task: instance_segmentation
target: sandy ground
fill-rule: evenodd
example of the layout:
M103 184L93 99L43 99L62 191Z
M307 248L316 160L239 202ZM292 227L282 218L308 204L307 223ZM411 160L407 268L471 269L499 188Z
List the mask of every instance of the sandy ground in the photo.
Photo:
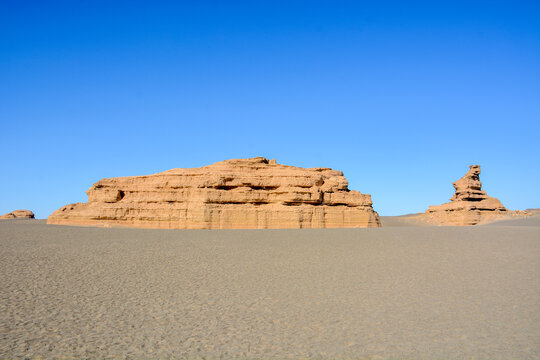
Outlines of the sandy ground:
M520 224L467 227L423 227L401 226L399 219L382 218L387 227L379 229L301 230L154 230L89 228L46 225L38 220L0 220L0 358L319 358L414 359L540 359L540 226L531 219Z

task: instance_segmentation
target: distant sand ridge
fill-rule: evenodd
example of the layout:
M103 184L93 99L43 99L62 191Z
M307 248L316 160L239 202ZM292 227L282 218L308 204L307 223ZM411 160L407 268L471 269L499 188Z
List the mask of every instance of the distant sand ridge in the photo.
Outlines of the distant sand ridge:
M19 219L17 218L26 219L31 219L35 218L35 216L33 212L29 210L15 210L11 212L3 215L0 215L0 219Z
M456 191L450 202L440 205L429 207L425 214L419 216L431 223L442 225L474 225L499 219L515 213L507 210L498 199L488 196L486 192L482 190L482 184L479 177L481 171L479 165L471 165L468 172L460 179L453 183L453 185Z
M320 228L380 227L379 215L372 208L371 196L348 189L348 182L341 171L336 171L329 168L303 168L278 164L273 160L258 157L249 159L231 159L200 168L184 169L175 169L152 175L104 179L94 184L87 192L89 202L66 205L49 216L47 224L119 226L155 228L205 229Z

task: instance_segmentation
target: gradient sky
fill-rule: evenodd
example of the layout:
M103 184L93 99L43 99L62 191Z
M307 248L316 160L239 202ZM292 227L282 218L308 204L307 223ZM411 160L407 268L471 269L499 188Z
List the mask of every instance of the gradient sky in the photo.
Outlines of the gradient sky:
M277 159L278 163L307 167L325 166L344 171L352 189L373 195L374 207L382 216L424 211L430 205L445 203L453 194L452 182L464 175L470 164L481 164L484 189L512 210L540 206L540 1L232 1L0 1L0 141L1 146L0 215L15 209L31 209L41 219L65 204L87 200L85 191L100 178L149 174L177 167L199 167L229 158L263 156Z

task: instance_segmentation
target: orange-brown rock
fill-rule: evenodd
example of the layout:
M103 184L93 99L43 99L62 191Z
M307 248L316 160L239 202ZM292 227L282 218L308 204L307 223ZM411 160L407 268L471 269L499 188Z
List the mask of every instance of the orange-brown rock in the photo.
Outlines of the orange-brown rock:
M348 189L348 182L341 171L336 171L329 168L302 168L278 164L274 161L259 157L250 159L236 159L223 161L205 167L188 169L175 169L152 175L104 179L94 184L87 192L89 202L66 205L50 215L47 224L60 224L143 227L151 228L203 229L333 228L380 227L379 215L373 210L371 196Z
M33 212L28 210L15 210L11 212L0 216L0 219L31 219L35 218L35 216Z
M474 225L491 221L512 214L502 204L498 199L489 196L482 189L482 184L479 177L480 173L480 165L471 165L469 171L460 179L453 183L455 189L455 193L450 202L440 205L429 207L425 214L420 216L425 218L428 222L440 225Z

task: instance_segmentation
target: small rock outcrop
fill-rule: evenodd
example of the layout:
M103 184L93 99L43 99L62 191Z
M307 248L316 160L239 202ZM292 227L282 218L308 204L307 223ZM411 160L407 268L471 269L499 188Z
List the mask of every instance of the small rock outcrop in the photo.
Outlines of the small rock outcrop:
M453 183L455 189L455 193L450 202L440 205L429 207L425 214L422 215L428 222L440 225L475 225L481 223L490 221L505 216L509 215L513 212L507 210L498 199L489 196L482 189L482 184L479 177L481 171L479 165L471 165L468 172L460 179Z
M87 191L88 202L67 205L51 214L47 220L48 224L119 226L154 228L205 229L335 228L370 227L380 227L379 215L373 210L371 196L348 189L348 182L341 171L336 171L329 168L302 168L278 164L274 161L259 157L248 159L231 159L200 168L184 169L175 169L152 175L103 179L95 184Z
M26 210L15 210L11 212L0 216L0 219L34 219L35 217L34 213L32 211Z

